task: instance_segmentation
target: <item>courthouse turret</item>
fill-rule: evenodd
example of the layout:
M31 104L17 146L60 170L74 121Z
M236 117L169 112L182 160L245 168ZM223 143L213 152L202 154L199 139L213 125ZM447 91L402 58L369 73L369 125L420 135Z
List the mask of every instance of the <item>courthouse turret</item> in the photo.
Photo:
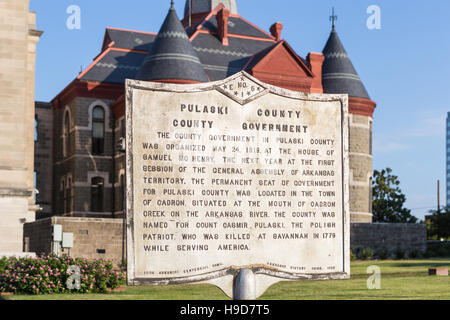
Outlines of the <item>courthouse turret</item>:
M209 80L195 51L192 46L188 36L177 15L173 3L155 41L143 63L136 77L137 80L177 83L191 83L208 82Z
M323 69L323 76L322 80L324 93L335 94L349 94L350 154L350 200L351 222L372 222L372 164L373 160L372 151L372 135L373 113L377 103L372 101L364 85L354 67L336 31L334 23L336 16L332 15L333 24L332 31L323 51L325 58Z

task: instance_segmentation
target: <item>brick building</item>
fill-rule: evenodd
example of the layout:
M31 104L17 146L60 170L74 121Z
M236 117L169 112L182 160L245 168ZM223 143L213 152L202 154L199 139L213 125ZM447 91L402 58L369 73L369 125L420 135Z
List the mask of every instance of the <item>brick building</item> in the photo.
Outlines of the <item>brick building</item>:
M48 145L38 143L36 153L37 166L45 171L38 172L37 183L40 192L38 198L44 209L38 217L59 216L86 218L121 218L123 214L125 171L124 154L117 150L116 146L125 133L124 109L124 83L126 78L163 82L190 83L220 80L238 72L244 70L264 82L292 90L317 93L340 93L349 94L350 119L350 156L351 216L353 222L372 222L371 198L372 157L371 150L373 113L376 105L370 98L343 46L333 25L331 33L322 53L310 53L305 57L299 56L281 35L283 26L276 22L267 33L239 15L236 0L187 0L183 20L179 20L174 9L171 9L159 33L107 28L101 51L90 66L81 73L60 93L52 100L50 109L38 105L38 127L47 130ZM52 167L48 162L52 154ZM53 137L49 134L53 126Z

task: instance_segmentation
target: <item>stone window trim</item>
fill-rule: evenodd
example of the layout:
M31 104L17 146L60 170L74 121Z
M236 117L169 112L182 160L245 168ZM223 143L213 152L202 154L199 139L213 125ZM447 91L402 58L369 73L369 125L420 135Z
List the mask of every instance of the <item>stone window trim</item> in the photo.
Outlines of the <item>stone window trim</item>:
M62 202L61 202L63 206L62 213L65 214L69 214L68 209L68 205L70 205L70 209L73 199L73 188L74 186L72 173L66 173L60 177L60 191L59 189L62 198Z
M123 116L115 120L116 122L115 132L117 132L121 131L123 125L124 127L125 125L125 117Z
M61 192L64 191L63 185L64 186L67 188L68 182L71 181L71 185L73 188L73 178L72 173L66 173L60 177L60 190Z
M76 126L73 131L92 131L92 122L91 125L87 127L80 126ZM110 127L108 123L109 123L108 119L106 117L105 120L105 134L108 133L112 133L112 129L108 128Z
M90 192L91 198L89 210L92 212L105 212L105 179L102 177L98 176L94 177L90 180L91 184L91 188Z
M73 176L71 172L69 173L68 173L65 175L66 179L66 187L68 184L70 180L71 183L73 188Z
M74 127L72 122L73 116L72 118L72 113L70 107L67 105L66 105L63 112L62 123L61 129L62 127L60 138L63 138L64 136L64 123L65 117L68 112L69 116L70 122L69 120L70 128L70 132L73 132L75 128Z
M92 150L91 151L93 155L105 155L105 129L107 121L105 107L97 105L92 109L91 118L92 131L91 134L91 146Z
M117 181L115 181L114 187L116 188L120 187L121 183L121 179L122 175L125 183L126 183L125 169L120 169L117 175Z
M126 138L126 121L125 117L120 117L122 118L117 119L117 123L115 131L117 136L117 137L122 138Z
M109 176L109 172L95 172L89 171L87 174L87 181L81 182L80 181L74 182L74 186L77 187L91 187L91 180L94 178L99 177L104 179L104 184L105 188L112 188L112 184L110 181Z
M56 162L55 161L54 166L58 166L66 162L75 158L79 158L96 159L102 159L111 160L111 156L99 155L81 154L73 154L73 155L61 161Z
M60 190L58 191L63 192L65 190L66 178L64 175L60 177Z
M103 101L101 100L96 100L89 105L88 110L88 126L77 126L74 128L78 131L92 131L93 121L92 115L93 113L93 109L98 106L103 107L103 108L105 112L105 133L112 133L111 121L111 111L110 106Z

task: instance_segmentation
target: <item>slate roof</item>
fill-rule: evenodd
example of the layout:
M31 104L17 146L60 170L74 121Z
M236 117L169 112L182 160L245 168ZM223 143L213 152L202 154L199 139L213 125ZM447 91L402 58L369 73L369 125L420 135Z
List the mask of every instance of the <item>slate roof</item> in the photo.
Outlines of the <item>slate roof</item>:
M214 35L203 33L199 33L192 41L193 46L203 64L203 68L211 80L212 81L220 80L232 75L241 71L253 55L268 47L272 46L275 42L262 41L250 39L245 39L233 37L229 37L229 46L223 46L220 40Z
M346 93L351 97L370 99L369 95L353 65L334 27L323 51L325 58L323 69L323 84L324 92L327 93L339 94Z
M201 82L208 82L208 78L197 55L194 50L187 34L179 19L173 6L172 6L154 42L139 71L136 76L136 79L145 81L158 80L167 80L174 79L187 80Z
M228 33L233 34L261 38L270 40L274 38L269 35L265 32L257 27L253 25L249 22L240 17L234 17L230 16L228 24ZM217 32L217 28L218 26L216 17L212 16L206 21L204 23L201 30L204 31Z
M151 49L151 45L154 41L157 36L156 33L141 32L137 31L117 29L111 28L106 29L104 44L103 45L102 51L107 49L108 45L114 42L114 47L128 49L148 51Z
M112 48L106 51L105 51L103 56L100 56L100 60L94 64L94 66L82 75L81 79L94 82L104 82L118 84L123 84L126 79L135 79L136 75L140 68L146 56L145 52L140 52L119 51Z
M186 29L195 53L200 60L204 71L211 81L222 80L242 70L254 55L258 55L256 62L263 51L269 52L277 42L271 35L237 15L230 16L229 23L229 46L223 46L217 34L217 20L215 10L201 22ZM137 67L142 64L147 54L147 50L151 50L157 34L108 28L106 32L103 47L103 52L91 66L89 70L80 75L79 79L97 82L105 82L123 84L127 78L135 79L138 71ZM118 51L123 49L129 52Z

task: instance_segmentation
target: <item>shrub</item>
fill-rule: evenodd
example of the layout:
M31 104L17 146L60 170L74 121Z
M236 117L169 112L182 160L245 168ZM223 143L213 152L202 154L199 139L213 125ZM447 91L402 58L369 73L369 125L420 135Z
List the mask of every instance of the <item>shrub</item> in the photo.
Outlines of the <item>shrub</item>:
M374 251L370 248L364 248L361 253L362 256L364 260L368 260L372 259L372 258L374 255Z
M357 258L356 253L355 255L351 249L350 254L350 260L353 261L357 260Z
M361 248L357 248L353 251L351 251L355 254L356 258L355 260L358 259L362 259L362 255L361 253L362 249Z
M390 256L390 255L389 251L385 249L382 249L377 251L376 255L379 259L384 260L388 259Z
M432 242L427 244L427 250L428 254L432 257L450 257L450 242L436 241L437 242Z
M6 268L6 267L8 264L8 258L4 257L3 256L0 260L0 274L2 274Z
M124 273L113 270L113 265L109 262L102 260L89 261L85 259L66 257L58 257L53 256L43 256L36 258L10 258L6 260L7 264L0 276L0 292L12 292L16 294L42 294L63 293L67 292L74 293L107 292L107 290L117 288L125 278ZM80 289L69 290L66 283L71 275L67 272L70 266L75 266L79 268L80 272Z
M395 255L396 259L401 260L402 258L403 260L405 256L405 252L402 248L398 247L397 248L395 251Z
M445 257L449 256L449 252L450 250L443 245L441 246L439 246L437 250L436 255L439 257Z
M413 250L409 252L409 258L414 259L420 258L422 255L422 253L417 249L413 249Z

